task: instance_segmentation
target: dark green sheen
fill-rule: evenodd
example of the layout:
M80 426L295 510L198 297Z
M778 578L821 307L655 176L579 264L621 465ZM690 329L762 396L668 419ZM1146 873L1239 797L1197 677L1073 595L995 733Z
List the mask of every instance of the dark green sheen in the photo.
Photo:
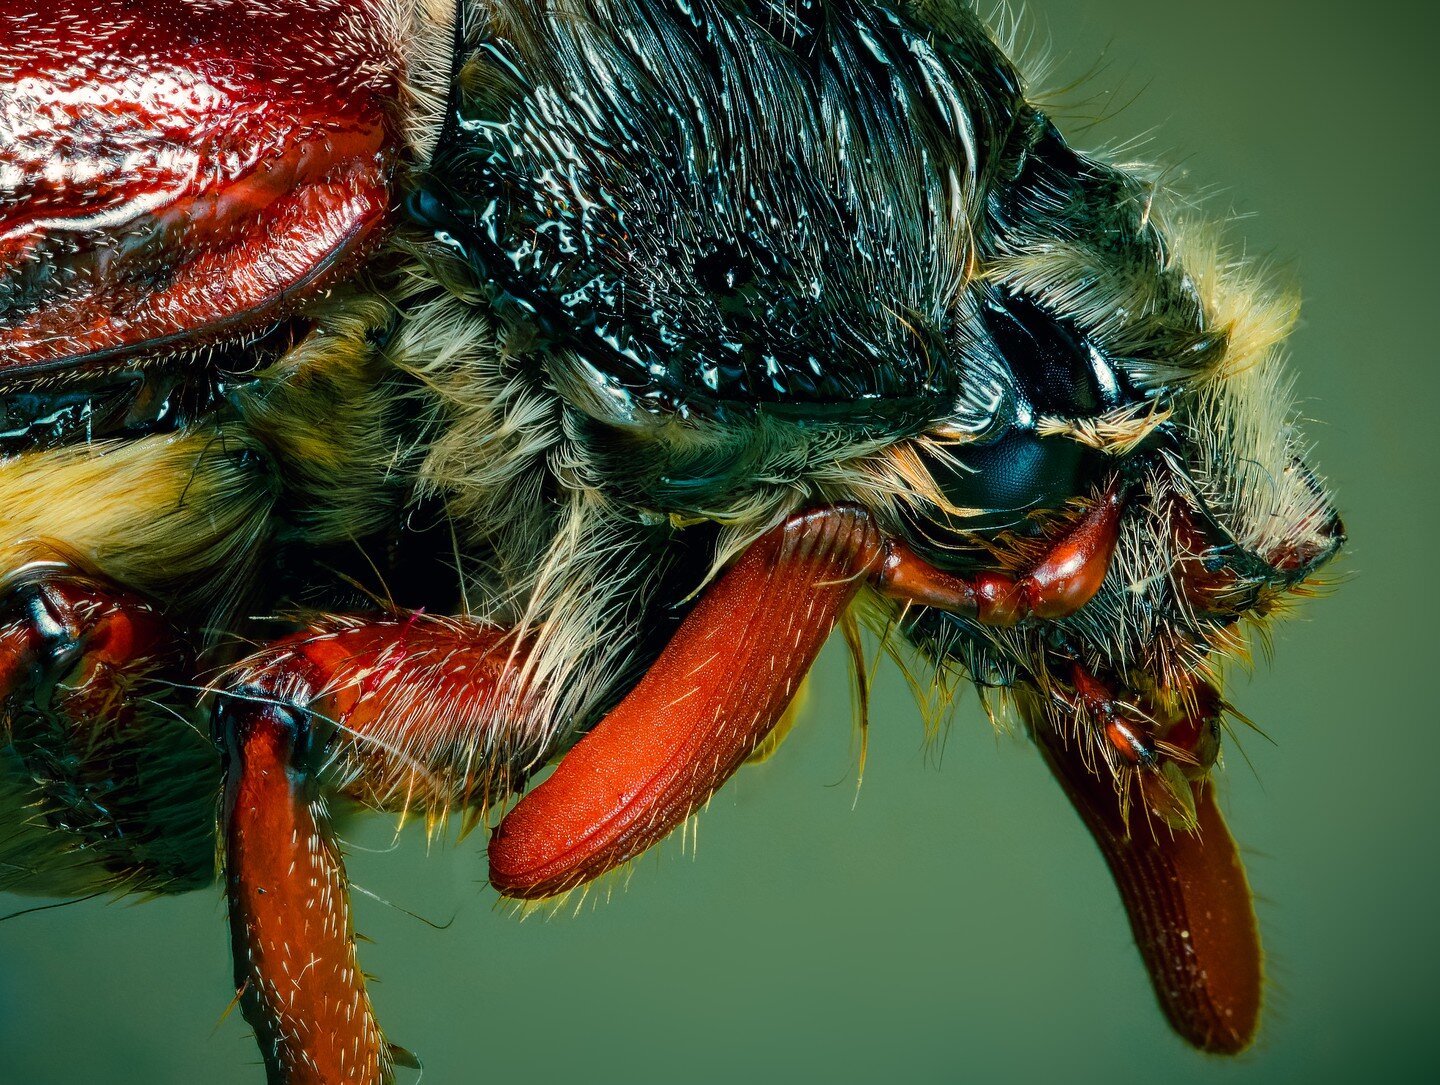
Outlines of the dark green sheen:
M356 908L377 1007L393 1039L423 1055L428 1085L490 1081L633 1083L1038 1081L1206 1083L1420 1081L1432 1076L1437 965L1435 767L1440 761L1434 696L1438 447L1433 432L1440 395L1433 344L1436 253L1433 44L1440 29L1428 6L1387 0L1360 6L1328 0L1085 0L1030 0L1028 22L1053 40L1056 87L1089 72L1060 128L1082 149L1152 132L1140 155L1175 164L1180 187L1207 192L1210 215L1241 214L1232 232L1303 288L1306 315L1290 346L1302 401L1352 539L1336 573L1350 582L1275 632L1276 663L1233 683L1234 699L1274 740L1251 736L1227 752L1223 802L1247 859L1270 957L1270 1013L1257 1049L1233 1063L1193 1054L1163 1025L1099 855L1033 752L1022 741L995 737L969 697L944 742L927 746L903 680L882 668L865 781L857 801L842 652L825 656L806 722L772 763L741 773L702 816L694 861L674 841L640 864L629 890L577 918L520 922L493 910L478 838L427 853L417 826L384 856L352 848L350 871L360 886L450 927L442 932L358 894ZM223 1021L230 972L219 893L204 892L130 907L93 902L0 924L0 1082L36 1085L251 1085L263 1074L239 1014ZM375 820L349 830L353 845L388 850L390 825Z

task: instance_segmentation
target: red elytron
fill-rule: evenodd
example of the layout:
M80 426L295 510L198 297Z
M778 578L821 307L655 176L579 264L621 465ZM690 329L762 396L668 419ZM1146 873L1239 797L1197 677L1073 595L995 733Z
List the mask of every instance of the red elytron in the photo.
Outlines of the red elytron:
M5 88L3 201L0 205L0 262L12 290L36 292L30 307L13 307L0 327L0 356L6 368L95 366L135 349L161 350L243 332L346 274L386 218L399 147L393 131L401 60L358 5L308 4L274 6L174 2L90 3L61 0L46 4L6 3L3 48Z

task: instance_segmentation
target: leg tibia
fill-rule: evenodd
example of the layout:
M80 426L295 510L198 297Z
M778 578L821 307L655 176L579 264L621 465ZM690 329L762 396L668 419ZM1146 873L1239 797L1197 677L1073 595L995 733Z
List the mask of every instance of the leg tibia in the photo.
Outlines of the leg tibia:
M1192 789L1194 831L1174 830L1160 818L1126 817L1108 774L1092 772L1074 747L1038 715L1031 718L1033 733L1050 767L1094 837L1114 877L1158 999L1174 1029L1197 1048L1231 1055L1247 1048L1257 1033L1262 1001L1262 953L1248 884L1237 849L1216 804L1213 783L1206 779L1181 785Z
M357 959L344 866L323 805L322 791L337 787L375 805L416 805L433 812L454 803L485 802L491 794L487 765L509 764L494 735L495 725L517 706L515 640L492 627L416 615L403 619L327 619L310 631L280 641L235 668L219 701L217 728L224 737L228 756L224 821L227 887L237 986L243 1012L258 1036L272 1085L373 1085L390 1080L392 1059L372 1010Z
M872 521L860 509L834 508L796 516L757 541L705 593L643 678L615 709L563 758L553 775L523 799L491 838L491 882L508 895L531 899L567 891L624 862L663 838L709 798L770 733L833 627L880 557L880 538Z
M303 715L273 704L235 698L227 700L220 717L227 736L228 776L225 800L226 877L237 988L245 1017L256 1033L272 1085L377 1085L390 1079L390 1060L358 968L343 864L312 774L305 770L310 735Z
M1124 497L1116 485L1102 494L1096 504L1050 544L1049 552L1025 574L1016 576L1001 572L986 572L967 578L936 568L898 540L887 541L884 558L875 574L875 585L882 594L908 602L931 606L973 618L986 625L1009 626L1031 619L1055 619L1075 614L1096 594L1105 578L1117 540Z
M770 732L833 626L863 583L907 602L940 607L998 625L1071 613L1091 598L1104 578L1116 538L1122 503L1117 485L1051 543L1050 552L1021 578L989 573L969 580L935 568L897 540L884 539L865 510L841 506L796 516L760 539L708 590L639 684L600 724L567 754L550 778L524 798L498 829L490 844L492 884L508 895L533 899L573 889L638 854L668 833L708 799Z

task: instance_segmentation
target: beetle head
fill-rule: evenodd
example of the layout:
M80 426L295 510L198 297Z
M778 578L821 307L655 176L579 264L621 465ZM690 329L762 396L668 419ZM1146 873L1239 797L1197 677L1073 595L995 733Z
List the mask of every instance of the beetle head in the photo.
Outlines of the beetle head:
M1165 461L1214 494L1216 514L1197 507L1196 518L1255 559L1296 567L1316 556L1286 559L1265 552L1264 531L1277 532L1289 509L1293 527L1314 518L1315 479L1293 464L1301 452L1289 414L1289 394L1273 354L1295 319L1292 300L1272 297L1243 271L1166 220L1165 195L1147 177L1077 154L1042 113L1020 103L1007 145L986 185L985 215L976 233L977 271L970 289L980 298L963 361L969 399L986 398L987 406L978 412L970 402L934 430L949 450L934 472L947 502L971 512L964 527L1004 526L1093 490L1107 472L1137 473L1136 463ZM1250 493L1254 484L1244 463L1258 461L1261 473L1290 473L1309 482L1281 503L1265 528L1221 520L1257 518Z
M932 611L910 621L913 638L981 682L1019 687L1032 719L1048 713L1053 727L1071 726L1088 699L1080 687L1095 677L1111 701L1161 735L1180 723L1215 731L1223 704L1216 692L1218 659L1246 651L1241 620L1268 617L1305 589L1343 541L1343 527L1318 477L1309 468L1277 349L1294 321L1294 302L1273 297L1240 265L1228 263L1212 244L1189 238L1163 210L1164 197L1142 176L1077 154L1043 116L1025 106L990 189L976 287L983 295L979 357L997 405L978 426L944 423L915 443L936 493L906 517L907 534L938 564L965 569L1004 568L1020 576L1077 507L1111 484L1125 488L1127 508L1108 576L1097 595L1074 616L1003 631Z

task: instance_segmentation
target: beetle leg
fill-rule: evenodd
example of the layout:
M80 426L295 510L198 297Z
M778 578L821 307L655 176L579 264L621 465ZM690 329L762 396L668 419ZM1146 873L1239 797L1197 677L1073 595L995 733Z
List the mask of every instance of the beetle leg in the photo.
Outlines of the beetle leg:
M374 1085L391 1079L392 1051L384 1041L358 968L343 859L330 826L322 786L345 788L374 804L484 800L491 781L469 773L470 753L484 747L484 727L506 707L516 639L493 627L415 615L405 619L324 620L311 630L278 642L236 668L220 701L217 724L226 744L228 762L224 819L226 870L236 980L242 1010L257 1035L273 1085ZM461 777L450 786L441 785L458 766Z
M306 767L312 733L305 715L281 705L229 701L220 713L226 730L228 762L225 807L226 887L229 901L236 980L245 1017L255 1031L272 1085L374 1085L391 1080L391 1063L357 963L344 868L314 776Z
M612 712L564 756L554 773L516 806L492 836L489 851L492 883L504 894L522 898L542 898L573 888L635 856L665 836L705 802L763 741L779 719L837 620L878 563L883 547L874 522L861 510L841 506L795 516L759 539L707 590L642 679Z
M875 578L876 589L889 596L958 613L988 625L1009 626L1030 618L1055 619L1076 613L1095 595L1105 578L1117 540L1121 513L1124 506L1122 490L1115 484L1063 535L1053 543L1049 552L1029 572L1017 578L1001 572L985 572L968 579L936 568L898 540L887 540L884 563Z
M103 691L96 688L95 680L105 676L113 680L117 670L146 655L167 639L168 629L159 614L146 602L80 575L60 564L35 563L8 578L3 587L3 613L0 617L0 698L16 698L23 693L26 706L42 712L64 707L87 715L102 707Z
M188 660L174 629L150 602L60 564L36 563L11 576L0 588L0 729L7 773L13 774L27 799L6 832L0 879L2 887L63 893L108 886L154 891L176 891L210 883L214 875L213 798L218 758L201 730L170 704L175 676L189 673ZM58 832L31 839L37 817Z
M1108 778L1089 769L1075 747L1039 712L1026 710L1031 729L1047 763L1095 839L1114 878L1159 1001L1173 1027L1191 1044L1206 1051L1234 1054L1248 1047L1257 1032L1262 998L1262 953L1249 888L1238 851L1216 804L1213 783L1204 778L1179 784L1192 791L1194 831L1177 830L1163 820L1127 819L1122 799Z
M551 777L527 795L500 825L490 843L491 881L502 893L519 898L544 898L581 885L652 846L705 802L769 734L838 618L865 582L891 596L965 613L996 624L1012 624L1025 616L1052 617L1080 608L1097 590L1106 573L1123 505L1118 485L1106 493L1029 573L1017 580L993 573L969 581L934 568L896 540L883 539L869 514L845 505L795 516L756 542L705 594L642 680L613 711L567 754Z

